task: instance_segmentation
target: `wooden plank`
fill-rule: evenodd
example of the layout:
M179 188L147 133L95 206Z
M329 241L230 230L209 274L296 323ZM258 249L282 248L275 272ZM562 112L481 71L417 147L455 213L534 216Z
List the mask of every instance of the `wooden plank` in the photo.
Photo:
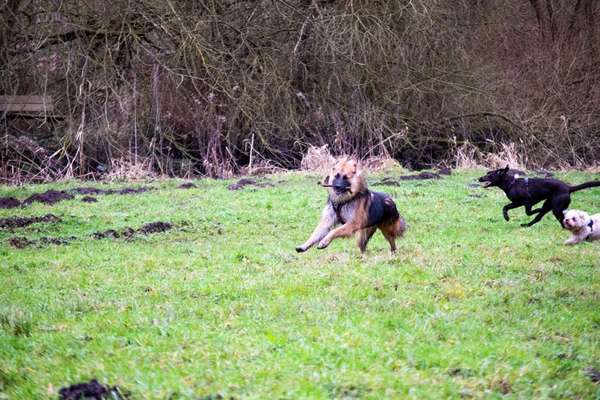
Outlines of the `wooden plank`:
M52 97L48 96L0 96L0 111L7 112L49 112L53 110L53 104Z

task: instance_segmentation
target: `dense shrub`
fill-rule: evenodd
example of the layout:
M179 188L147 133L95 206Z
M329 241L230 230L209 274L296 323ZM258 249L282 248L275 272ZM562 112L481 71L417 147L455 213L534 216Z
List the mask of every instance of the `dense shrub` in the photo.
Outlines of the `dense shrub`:
M143 163L159 173L176 175L200 173L223 177L236 172L252 158L284 167L298 167L308 145L327 145L335 153L349 153L361 156L392 156L410 167L420 167L446 160L466 141L488 153L514 142L532 166L582 165L598 161L600 150L600 30L596 25L600 15L600 3L593 0L430 0L406 1L289 0L164 2L155 0L99 2L69 1L12 1L1 4L0 92L7 94L51 94L56 104L57 121L22 122L12 117L3 121L4 139L0 148L0 169L5 179L19 172L39 177L86 174L110 169L114 162ZM19 145L24 135L45 151L33 153Z

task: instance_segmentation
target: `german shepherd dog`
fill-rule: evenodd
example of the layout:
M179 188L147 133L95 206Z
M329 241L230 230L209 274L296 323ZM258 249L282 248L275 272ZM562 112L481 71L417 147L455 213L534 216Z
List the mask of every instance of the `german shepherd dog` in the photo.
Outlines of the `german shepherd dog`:
M395 239L403 235L407 225L399 214L395 204L391 197L385 193L373 192L368 189L365 179L355 160L344 158L337 162L330 175L326 176L320 185L328 188L329 194L327 203L322 213L320 221L312 234L306 242L295 249L299 252L304 252L318 242L317 249L325 249L332 240L341 237L348 237L357 232L357 244L362 254L366 249L367 244L378 227L389 243L392 253L396 250ZM342 224L338 228L332 229L336 224Z
M564 211L567 209L571 201L569 194L580 190L592 187L600 186L600 181L593 181L574 186L571 186L559 180L553 179L529 178L518 178L514 175L509 173L509 168L507 164L506 168L490 171L486 175L479 178L479 182L483 182L486 188L496 186L503 190L511 202L503 207L503 216L506 221L509 221L508 210L524 206L526 214L529 216L537 214L533 220L528 223L522 224L523 227L530 227L540 221L548 212L552 211L555 217L563 227ZM545 200L541 207L532 210L533 205Z

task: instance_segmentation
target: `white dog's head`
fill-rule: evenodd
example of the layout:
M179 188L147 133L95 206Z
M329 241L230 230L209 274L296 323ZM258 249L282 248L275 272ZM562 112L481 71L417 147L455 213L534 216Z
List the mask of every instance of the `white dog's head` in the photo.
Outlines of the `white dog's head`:
M565 210L564 214L563 225L566 229L573 231L577 231L586 226L590 222L590 218L589 214L583 211L573 209L571 210Z

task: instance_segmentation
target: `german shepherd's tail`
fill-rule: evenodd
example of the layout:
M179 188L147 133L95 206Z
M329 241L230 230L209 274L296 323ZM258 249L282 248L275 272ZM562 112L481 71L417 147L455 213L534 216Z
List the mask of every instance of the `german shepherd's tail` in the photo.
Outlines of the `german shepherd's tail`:
M569 189L570 193L574 192L588 188L592 187L596 187L600 186L600 181L591 181L579 185L573 186L569 186Z

